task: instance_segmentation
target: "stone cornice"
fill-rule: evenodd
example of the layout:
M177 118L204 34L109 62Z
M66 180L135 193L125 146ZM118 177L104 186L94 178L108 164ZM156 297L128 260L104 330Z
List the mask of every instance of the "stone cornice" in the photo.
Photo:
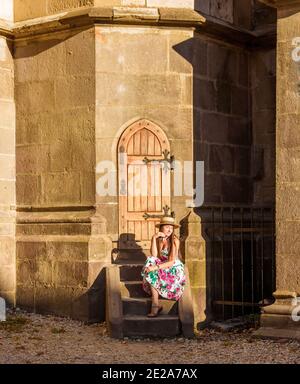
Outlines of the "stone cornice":
M198 27L198 30L227 41L231 41L242 45L246 45L250 48L265 47L270 47L268 48L276 47L276 42L277 30L276 25L268 25L262 28L251 31L235 26L228 26L228 24L221 20L216 21L216 19L210 16L206 16L206 23L205 23Z
M277 8L287 8L295 6L300 5L300 0L258 0L261 2L269 6L271 6Z
M4 36L9 38L13 38L14 37L13 30L13 23L10 23L1 19L0 20L0 36Z
M271 25L260 31L252 31L246 30L233 26L209 16L204 16L192 9L168 8L164 8L102 7L92 7L72 11L68 11L53 15L14 23L7 23L0 19L0 34L11 37L16 40L59 31L67 30L71 28L86 27L98 24L112 24L137 25L187 27L194 28L204 33L215 36L222 39L228 39L234 42L256 46L267 45L275 45L276 37L276 27Z
M149 8L115 7L111 8L105 7L94 7L74 11L64 12L57 14L8 24L4 20L0 20L0 33L14 36L17 39L32 36L38 34L47 33L74 27L86 26L99 23L122 24L162 25L167 25L195 27L205 23L205 18L197 12L191 9L169 8Z

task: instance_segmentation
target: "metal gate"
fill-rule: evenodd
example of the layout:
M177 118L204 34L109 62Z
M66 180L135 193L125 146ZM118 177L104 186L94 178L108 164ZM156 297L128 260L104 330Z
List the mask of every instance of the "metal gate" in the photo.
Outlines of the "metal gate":
M211 288L211 308L214 319L220 319L224 320L259 312L261 306L268 304L273 300L272 294L275 290L275 246L274 207L251 207L247 206L231 207L222 207L210 206L210 216L206 228L206 233L209 237L208 258L211 267L209 284Z

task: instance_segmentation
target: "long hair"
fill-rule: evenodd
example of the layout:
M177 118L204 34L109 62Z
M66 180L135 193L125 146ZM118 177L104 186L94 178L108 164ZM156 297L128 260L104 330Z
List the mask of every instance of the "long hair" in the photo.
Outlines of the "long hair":
M175 252L175 248L174 244L175 242L175 238L177 238L177 237L174 232L174 228L173 226L173 230L170 236L170 248L169 257ZM163 244L161 239L158 239L158 247L157 245L158 252L158 256L161 260L162 257L161 250L162 252ZM159 228L159 231L161 231L163 225L165 225L166 224L162 224Z

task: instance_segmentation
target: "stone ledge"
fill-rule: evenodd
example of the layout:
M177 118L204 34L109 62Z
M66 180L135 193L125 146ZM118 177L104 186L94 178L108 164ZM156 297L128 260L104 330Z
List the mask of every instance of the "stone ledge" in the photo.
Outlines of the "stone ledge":
M157 25L165 23L176 25L187 24L192 27L203 24L206 19L197 12L191 9L169 8L115 7L111 8L107 7L94 7L64 12L56 14L13 23L8 23L0 19L0 33L4 34L7 33L12 35L16 38L26 37L40 33L47 33L67 28L87 25L92 25L96 23L111 23L144 24Z
M300 0L258 0L261 2L269 6L277 8L284 8L293 6L298 5L300 5Z
M2 19L0 19L0 36L11 37L13 37L13 28L14 24L10 22L8 22Z
M91 223L92 216L96 213L92 210L88 211L75 211L53 212L18 212L17 215L17 221L16 219L17 224L28 224L35 223L39 224L46 223Z
M114 7L113 10L113 18L114 20L118 20L120 19L125 20L129 22L132 20L139 20L146 21L148 20L159 21L160 17L159 13L157 8L140 8L118 7Z
M205 17L197 11L192 9L180 8L167 8L163 7L159 8L125 7L92 7L88 8L62 12L54 15L32 19L14 23L8 23L0 19L0 35L7 35L14 39L30 38L38 35L67 30L71 28L86 28L91 27L96 24L112 24L158 26L167 26L197 28L201 32L224 39L227 38L242 44L249 44L255 46L269 45L276 46L276 26L271 25L259 31L251 31L234 26L222 21L209 16Z
M172 22L176 22L195 23L196 25L200 25L205 23L206 22L206 18L196 11L191 9L182 8L159 8L160 19L161 21Z

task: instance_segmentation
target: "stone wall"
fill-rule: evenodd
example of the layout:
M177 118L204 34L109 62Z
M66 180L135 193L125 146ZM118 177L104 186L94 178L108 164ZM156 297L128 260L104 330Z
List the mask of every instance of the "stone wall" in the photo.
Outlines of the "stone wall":
M195 0L194 8L199 11L217 18L230 23L233 23L234 19L234 0Z
M247 50L212 39L206 39L200 35L196 35L194 52L198 53L194 60L194 130L196 159L204 161L205 171L204 187L205 203L252 203L251 159L251 118L249 83L249 54Z
M300 288L299 273L300 269L299 250L300 245L298 240L300 215L299 204L300 195L299 190L300 182L299 163L300 159L299 152L300 137L299 132L300 107L299 86L299 61L297 61L297 49L300 45L293 40L300 37L300 13L298 4L298 12L292 12L288 18L284 16L278 20L277 89L277 123L276 134L277 138L276 145L276 201L277 205L276 218L276 251L276 287L278 292L285 292L287 296L300 295Z
M71 9L88 6L92 6L95 0L40 0L36 1L28 0L14 0L15 8L14 13L14 17L15 21L20 21L40 17L46 16L62 12L68 9Z
M265 4L263 4L258 0L253 0L252 3L252 21L253 27L254 29L265 28L267 25L274 24L276 25L277 19L277 10Z
M96 26L96 144L96 157L97 163L102 160L112 160L116 162L117 141L127 126L141 118L149 119L160 126L165 132L170 142L171 148L171 154L175 155L175 159L180 161L191 160L193 155L191 150L192 134L192 96L193 67L181 54L176 47L185 44L189 44L189 40L193 40L193 32L187 29L169 29L149 27L121 26ZM115 241L118 237L118 197L109 196L105 197L97 196L97 206L105 217L109 217L108 230ZM172 208L176 213L178 220L186 213L185 201L191 198L184 196L174 196L172 200Z
M243 29L249 30L253 30L267 27L265 25L276 24L276 10L264 4L262 4L257 0L195 0L194 8L204 14L220 20Z
M34 40L16 43L15 52L17 119L17 205L24 207L32 206L37 207L84 206L94 204L94 193L93 175L95 162L94 139L95 92L94 65L94 34L92 28L83 32L52 36L45 40Z
M14 304L15 300L15 114L14 91L14 67L12 53L12 42L1 36L0 37L0 87L1 91L0 100L0 138L1 136L0 145L0 295L8 300L9 304Z
M8 14L11 21L14 13L14 20L19 21L61 13L67 10L88 7L147 7L170 8L181 8L194 9L212 18L244 29L251 30L262 27L268 24L276 23L276 11L272 8L262 4L255 0L154 0L41 0L33 3L32 0L14 0L14 12L12 9L12 5L13 0L6 0L7 6L3 9L2 13Z
M18 223L17 228L17 304L38 311L70 316L85 320L104 318L104 298L103 267L106 255L106 245L100 235L104 232L102 224L93 223L95 195L95 40L94 27L86 30L50 35L45 39L41 38L17 42L15 48L15 67L16 75L15 84L17 111L17 134L16 153Z
M252 135L253 139L252 160L252 174L254 186L254 194L253 199L254 203L274 204L275 200L275 154L276 102L276 50L273 49L255 51L251 53L251 77L252 99L252 123L253 131Z

